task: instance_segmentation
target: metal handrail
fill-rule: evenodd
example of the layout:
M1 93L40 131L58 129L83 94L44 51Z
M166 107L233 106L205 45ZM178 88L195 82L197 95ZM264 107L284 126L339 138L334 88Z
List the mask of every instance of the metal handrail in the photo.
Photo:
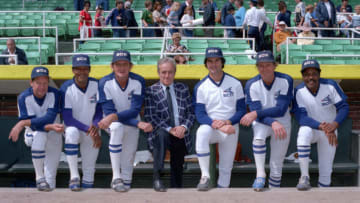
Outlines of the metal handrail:
M339 57L360 57L360 54L345 54L347 55L343 54L332 54L331 57L336 57L334 58ZM329 55L327 54L307 54L306 57L306 59L309 59L313 57L329 57Z
M0 54L0 58L4 58L13 57L15 58L15 65L19 64L18 63L18 56L15 54L7 54L9 55L4 54Z

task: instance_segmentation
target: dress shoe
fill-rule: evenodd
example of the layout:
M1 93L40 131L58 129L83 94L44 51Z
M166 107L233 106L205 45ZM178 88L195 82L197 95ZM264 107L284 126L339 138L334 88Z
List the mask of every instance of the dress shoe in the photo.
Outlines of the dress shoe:
M154 180L153 185L155 191L160 192L166 192L167 189L166 189L161 180L157 179L158 180Z

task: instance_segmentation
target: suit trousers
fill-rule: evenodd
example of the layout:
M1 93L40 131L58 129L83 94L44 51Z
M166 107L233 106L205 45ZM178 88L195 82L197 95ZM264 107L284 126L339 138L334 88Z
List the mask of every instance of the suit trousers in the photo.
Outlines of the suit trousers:
M184 157L186 153L186 147L184 139L180 139L172 135L164 129L159 129L156 133L157 135L153 141L154 149L153 148L154 166L154 180L159 179L162 171L164 167L164 158L165 160L166 149L169 149L170 153L171 180L171 188L181 188L182 186L183 167L184 161Z

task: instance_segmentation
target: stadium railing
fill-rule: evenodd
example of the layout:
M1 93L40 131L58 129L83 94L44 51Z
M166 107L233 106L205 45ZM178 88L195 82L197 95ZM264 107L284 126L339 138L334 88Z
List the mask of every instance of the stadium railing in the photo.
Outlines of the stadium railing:
M14 57L15 63L16 66L18 63L18 56L15 54L3 55L5 54L0 54L0 58L5 58Z

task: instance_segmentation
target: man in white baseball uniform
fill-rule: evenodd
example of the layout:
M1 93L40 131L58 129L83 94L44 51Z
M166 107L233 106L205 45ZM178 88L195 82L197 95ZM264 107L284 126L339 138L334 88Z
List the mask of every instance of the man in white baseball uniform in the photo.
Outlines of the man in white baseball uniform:
M99 83L99 102L102 106L105 117L97 124L101 129L108 130L109 127L110 134L109 149L113 175L111 186L116 192L125 192L130 189L133 169L133 164L138 143L139 132L138 127L146 132L151 132L152 128L151 124L139 121L140 119L139 113L144 100L145 88L145 81L143 77L134 73L130 72L132 65L130 53L128 51L120 50L114 52L111 67L113 71L112 73L102 78Z
M318 187L329 187L331 183L331 178L333 162L338 142L337 139L337 129L341 123L345 120L348 114L349 107L346 101L347 97L339 86L334 80L328 79L320 78L321 69L319 63L315 60L305 60L302 64L301 74L302 72L303 82L295 88L294 97L294 103L295 115L300 125L297 141L297 145L301 176L297 188L299 190L307 190L311 188L309 174L309 157L312 143L317 143L319 172Z
M266 176L265 169L266 145L266 139L271 136L270 143L271 150L270 157L270 168L269 187L280 187L281 181L283 161L287 151L290 138L291 126L291 119L289 111L289 106L291 102L293 93L293 79L288 75L281 73L275 71L276 65L273 55L270 51L262 51L257 54L256 64L259 74L251 79L247 81L245 89L246 98L246 102L249 107L250 112L243 116L240 122L243 126L248 126L252 125L253 131L253 152L257 170L256 177L252 187L256 191L261 191L264 189Z
M11 130L9 137L13 142L17 141L20 133L24 128L26 128L24 136L26 145L31 147L32 161L35 169L36 181L36 186L39 191L50 191L56 187L56 174L58 165L60 158L62 146L62 139L61 134L64 130L64 126L60 122L58 114L60 108L59 104L60 94L57 89L48 86L49 84L49 72L47 68L41 66L33 68L31 75L30 88L27 89L19 95L18 100L19 121Z
M206 191L210 189L209 185L210 181L209 169L210 151L209 145L215 143L219 143L219 177L217 183L219 188L224 188L229 187L234 158L238 141L239 123L241 117L246 113L244 92L240 81L223 71L225 61L221 48L212 47L206 49L205 66L209 70L209 75L204 78L195 86L193 99L195 104L195 114L200 126L197 131L196 138L196 151L201 171L201 179L196 188L200 191Z
M63 119L66 126L65 135L65 144L64 148L70 170L70 177L69 188L73 191L79 191L83 188L92 188L94 180L95 165L101 143L101 139L99 135L99 130L97 123L101 120L102 116L101 105L97 104L98 92L98 82L96 79L89 77L90 69L90 60L88 56L80 54L73 57L72 64L72 71L74 75L74 78L65 82L60 88L62 112ZM78 169L78 157L79 147L81 152L83 177L81 183Z

